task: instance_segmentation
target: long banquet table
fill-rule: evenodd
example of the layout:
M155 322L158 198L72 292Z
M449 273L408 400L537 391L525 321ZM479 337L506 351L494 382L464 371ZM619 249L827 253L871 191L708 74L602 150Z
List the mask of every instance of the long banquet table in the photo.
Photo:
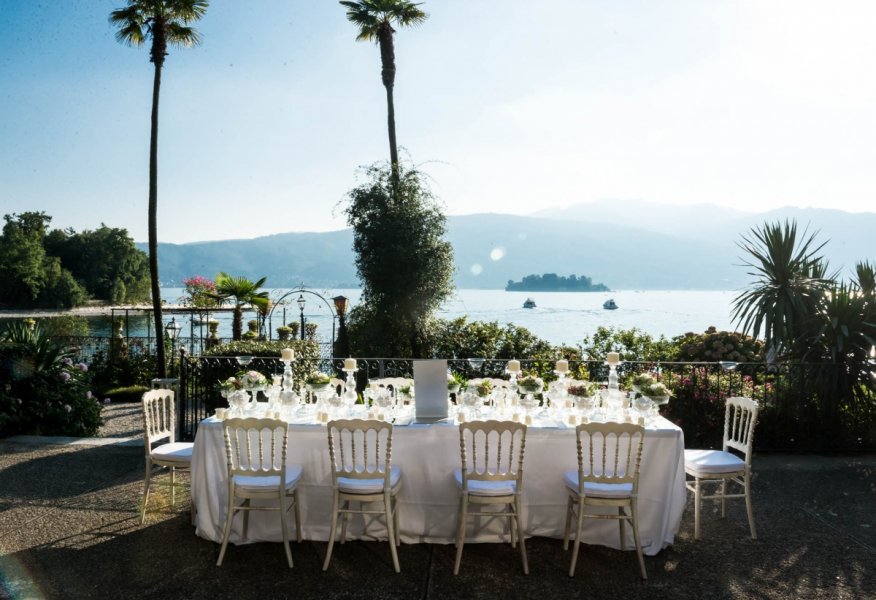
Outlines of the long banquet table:
M392 459L402 470L402 486L399 496L401 540L406 543L450 543L454 541L459 498L452 472L460 465L458 427L448 422L429 425L414 424L394 427ZM659 416L646 430L640 476L639 503L640 534L644 553L654 555L674 540L686 502L684 481L683 434L678 427ZM563 482L563 471L577 469L577 460L574 427L527 428L523 486L523 519L527 536L562 537L567 496ZM303 465L303 477L299 487L302 528L305 539L326 541L329 535L332 485L325 425L289 425L288 461ZM227 499L227 470L221 421L212 416L200 423L195 441L191 475L198 536L221 542ZM277 512L252 512L246 541L241 539L242 519L235 518L230 539L233 544L282 540ZM617 522L590 518L585 524L582 542L620 548ZM483 519L481 532L469 526L467 541L484 542L507 541L507 519ZM367 536L363 533L364 519L359 514L351 518L347 536L364 539L386 538L386 530L380 519L368 521ZM627 527L627 548L632 548L632 533Z

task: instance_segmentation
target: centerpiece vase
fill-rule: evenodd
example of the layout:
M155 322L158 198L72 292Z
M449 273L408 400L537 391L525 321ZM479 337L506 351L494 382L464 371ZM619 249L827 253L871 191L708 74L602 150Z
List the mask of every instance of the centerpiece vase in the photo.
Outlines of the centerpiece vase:
M347 409L348 414L352 417L353 408L357 401L356 384L354 374L357 369L342 369L347 375L344 387L343 396L343 402Z

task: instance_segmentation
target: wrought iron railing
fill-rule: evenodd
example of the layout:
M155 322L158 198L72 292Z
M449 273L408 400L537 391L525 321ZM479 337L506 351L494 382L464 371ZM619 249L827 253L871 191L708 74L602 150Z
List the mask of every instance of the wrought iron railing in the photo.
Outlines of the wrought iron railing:
M724 400L728 397L740 395L757 399L762 407L756 442L759 448L809 451L823 449L876 450L876 401L871 386L859 386L854 394L836 396L837 388L829 383L841 377L841 366L819 364L691 363L624 362L618 369L622 383L630 374L646 371L652 372L669 386L674 396L662 413L684 429L688 446L718 446L723 432ZM218 392L218 382L242 369L234 357L186 356L180 367L180 421L184 438L194 438L199 422L225 403ZM358 358L357 389L361 391L370 379L397 376L413 376L412 359ZM491 359L449 359L448 367L465 378L505 376L507 361ZM570 362L570 372L593 381L605 382L609 367L598 361ZM322 358L295 366L302 371L313 370L339 374L344 359ZM256 358L246 367L268 374L280 373L283 367L278 358ZM538 373L548 379L552 377L553 361L520 360L523 370Z

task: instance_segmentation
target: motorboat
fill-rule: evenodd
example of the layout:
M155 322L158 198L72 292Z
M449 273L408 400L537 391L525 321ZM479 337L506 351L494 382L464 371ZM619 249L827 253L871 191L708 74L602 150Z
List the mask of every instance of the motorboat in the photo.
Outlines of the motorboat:
M536 308L536 304L534 300L533 299L528 297L523 304L523 308L529 309L534 308Z
M607 310L615 310L619 308L614 299L608 299L610 300L606 300L603 304L603 308Z

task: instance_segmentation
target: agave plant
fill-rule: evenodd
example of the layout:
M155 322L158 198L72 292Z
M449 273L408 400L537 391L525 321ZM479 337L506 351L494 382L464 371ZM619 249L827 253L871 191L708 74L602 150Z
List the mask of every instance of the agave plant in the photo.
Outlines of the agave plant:
M759 228L753 228L749 235L745 235L739 245L750 257L743 264L753 270L748 273L755 278L752 286L734 299L732 319L742 326L742 331L757 337L763 332L766 347L776 353L794 353L807 338L811 337L814 317L818 314L826 290L835 280L827 274L827 265L818 254L825 245L815 241L817 231L811 234L805 229L798 239L796 222L768 223Z

